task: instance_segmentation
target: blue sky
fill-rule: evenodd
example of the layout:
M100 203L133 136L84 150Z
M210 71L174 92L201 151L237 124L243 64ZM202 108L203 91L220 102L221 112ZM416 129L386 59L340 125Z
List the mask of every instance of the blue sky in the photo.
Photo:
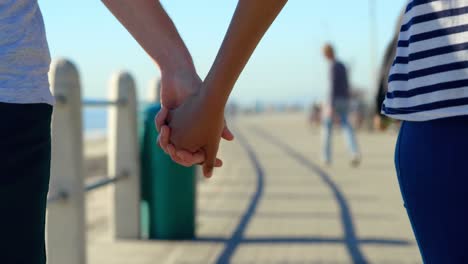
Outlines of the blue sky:
M372 75L372 60L369 34L370 30L368 0L336 0L332 1L314 0L290 0L258 47L237 83L232 95L233 100L245 103L259 100L274 102L289 101L309 101L323 96L326 92L327 81L326 64L321 55L321 46L327 41L335 45L339 57L349 68L353 85L374 91L375 81ZM66 57L75 62L80 70L85 97L104 97L107 93L107 83L112 72L123 69L130 71L136 79L140 98L146 97L149 80L159 77L159 70L126 31L98 0L72 1L39 0L46 24L48 38L53 58ZM174 21L193 56L198 72L203 79L215 57L237 3L233 0L201 0L197 1L179 0L161 1ZM377 27L378 66L384 49L394 32L396 20L406 0L374 0L376 4Z

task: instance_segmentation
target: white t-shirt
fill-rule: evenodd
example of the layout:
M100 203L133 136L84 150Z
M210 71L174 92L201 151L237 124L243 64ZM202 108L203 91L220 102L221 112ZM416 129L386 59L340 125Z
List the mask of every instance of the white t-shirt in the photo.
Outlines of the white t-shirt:
M50 64L50 55L48 47L42 15L37 0L0 0L0 102L24 104L31 103L42 103L53 104L54 100L50 92L49 85L48 75Z

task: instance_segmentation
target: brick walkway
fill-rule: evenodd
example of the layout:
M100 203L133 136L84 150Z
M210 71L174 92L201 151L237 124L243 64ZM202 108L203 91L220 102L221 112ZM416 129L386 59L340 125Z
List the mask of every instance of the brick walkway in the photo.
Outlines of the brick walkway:
M393 149L396 137L395 133L379 134L358 133L363 153L363 164L358 168L351 168L341 135L336 132L335 149L335 161L332 167L323 167L319 162L320 139L319 131L308 126L305 116L296 114L243 117L237 120L237 142L223 144L220 154L226 165L209 181L201 180L198 187L198 199L197 240L183 242L113 241L111 231L112 222L107 209L110 205L109 188L88 195L88 219L89 263L94 264L150 264L178 263L195 264L224 263L248 264L267 263L321 264L360 263L393 264L422 263L401 200L392 161Z

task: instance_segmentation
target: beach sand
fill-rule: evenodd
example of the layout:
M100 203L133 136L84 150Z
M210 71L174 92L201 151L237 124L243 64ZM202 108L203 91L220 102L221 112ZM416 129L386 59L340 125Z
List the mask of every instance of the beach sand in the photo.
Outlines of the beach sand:
M108 208L111 203L112 189L109 185L97 191L93 191L86 194L86 221L87 237L88 241L95 241L97 237L104 238L104 240L111 240L113 235L103 235L104 232L112 233L112 212ZM94 136L86 137L84 141L84 172L85 182L89 184L99 178L107 176L107 140L104 134L101 136ZM104 205L105 210L102 209Z
M84 153L84 166L85 176L88 180L90 178L107 176L107 140L105 136L100 137L89 137L84 140L85 144Z

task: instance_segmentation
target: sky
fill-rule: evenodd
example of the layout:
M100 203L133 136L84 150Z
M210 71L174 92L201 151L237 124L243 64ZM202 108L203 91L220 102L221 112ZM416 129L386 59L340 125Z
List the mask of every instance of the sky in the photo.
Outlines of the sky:
M321 54L321 47L328 42L333 43L339 58L347 65L353 86L368 90L373 95L376 84L376 75L385 47L392 37L397 19L407 0L290 0L264 37L240 77L232 93L231 100L245 104L260 100L266 102L307 102L321 99L326 94L327 84L326 63ZM85 98L104 98L107 93L108 81L113 72L121 70L129 71L136 80L139 97L143 100L148 96L149 81L160 76L158 68L100 1L96 0L70 1L39 0L45 21L48 40L53 58L67 58L74 62L79 70ZM202 79L206 76L220 46L237 3L235 0L163 0L162 3L173 20L192 55L198 72ZM369 1L375 1L375 23L371 23L369 8ZM376 56L372 56L372 46L376 46ZM375 30L375 38L371 38L372 26Z

